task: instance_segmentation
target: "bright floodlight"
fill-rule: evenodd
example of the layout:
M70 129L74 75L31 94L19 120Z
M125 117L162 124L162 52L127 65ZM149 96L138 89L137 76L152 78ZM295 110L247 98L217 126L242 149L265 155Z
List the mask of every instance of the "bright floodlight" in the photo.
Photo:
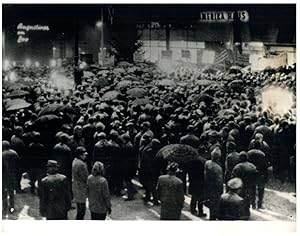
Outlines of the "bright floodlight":
M30 59L26 59L25 61L25 65L26 67L30 67L31 65L31 60Z
M88 65L84 62L82 62L81 64L80 62L79 68L83 69Z
M39 67L40 65L40 64L37 60L35 63L35 67Z
M50 65L51 67L55 67L56 65L56 60L52 59L51 61L50 59Z
M103 26L103 22L101 21L97 21L96 24L97 27L100 28Z
M4 68L2 68L6 71L9 69L10 65L10 64L9 60L5 60L4 62L4 66L3 64Z
M294 97L292 92L285 88L277 87L273 87L273 86L266 89L262 92L262 96L263 110L265 110L269 109L274 113L276 113L280 115L284 115L286 113L291 109L294 102Z
M10 81L13 82L15 82L17 80L17 76L15 72L13 71L11 71L8 76Z

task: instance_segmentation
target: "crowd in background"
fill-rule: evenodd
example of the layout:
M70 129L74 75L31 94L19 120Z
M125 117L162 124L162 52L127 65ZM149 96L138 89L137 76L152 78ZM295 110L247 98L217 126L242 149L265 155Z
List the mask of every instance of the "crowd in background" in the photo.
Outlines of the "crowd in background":
M42 68L29 70L17 68L16 73L30 79L17 83L6 79L3 84L2 154L3 162L3 210L14 212L13 191L22 192L20 181L26 172L30 179L31 192L40 196L41 214L48 219L67 219L66 212L70 209L72 198L76 203L77 219L83 219L85 214L85 202L88 197L92 219L104 219L111 211L110 195L122 196L126 195L125 201L135 201L136 187L131 180L137 179L142 185L145 192L144 201L162 205L162 219L179 219L180 215L169 202L175 202L181 211L185 194L191 194L190 212L201 217L207 217L203 210L203 203L210 208L209 219L216 220L248 219L250 214L249 208L263 208L264 189L270 174L283 181L295 182L296 108L295 102L285 114L277 114L271 105L264 110L261 94L264 88L274 86L287 89L295 96L296 90L295 66L272 69L256 72L243 71L237 68L227 72L211 70L201 71L182 69L167 73L147 64L135 65L124 63L106 70L91 67L82 72L82 78L77 79L73 88L54 86L49 81L50 69ZM196 149L200 157L193 162L181 163L177 166L157 157L159 150L169 144L186 144ZM176 191L164 198L164 188L171 189L171 184L164 185L165 179L160 175L169 176L171 183L177 184L183 191ZM58 180L64 183L58 190L60 198L50 198L49 192ZM13 109L11 101L18 99L23 100L24 107ZM72 78L72 69L68 67L61 72ZM95 196L105 196L100 202ZM9 194L10 203L6 199Z

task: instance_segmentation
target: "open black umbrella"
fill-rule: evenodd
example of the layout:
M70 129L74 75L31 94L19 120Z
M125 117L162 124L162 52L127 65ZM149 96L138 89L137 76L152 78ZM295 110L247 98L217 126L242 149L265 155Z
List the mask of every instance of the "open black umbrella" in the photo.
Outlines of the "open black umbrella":
M148 98L140 98L135 100L131 103L134 105L144 105L150 103L150 99Z
M184 144L170 144L160 149L156 156L158 158L174 162L181 163L185 163L196 160L200 157L199 156L198 151L194 148L188 145Z
M197 84L195 85L206 86L216 83L216 82L212 80L202 79L201 80L197 80L195 83Z
M127 91L126 93L130 96L133 97L141 98L144 97L148 95L148 91L142 88L133 88L128 90Z
M72 107L68 105L54 104L50 104L48 105L40 111L38 115L39 117L43 115L52 114L56 114L60 112L61 112L65 114L77 114L77 112Z
M23 97L29 94L29 92L27 91L19 90L16 90L12 91L8 97L11 98L16 98Z
M76 103L76 106L84 106L90 103L92 103L96 100L92 98L86 98L88 99L83 99L85 100L79 101L80 102Z
M106 86L110 85L110 83L108 79L106 78L98 78L98 79L94 84L94 86L98 88L102 88Z
M128 80L122 80L124 81L120 81L117 85L116 88L118 89L127 88L125 87L129 87L134 83L132 81Z
M177 85L173 80L167 79L161 79L163 80L158 80L153 83L156 85L167 86L176 87Z
M228 72L231 74L235 74L242 73L242 68L238 66L234 66L230 67L230 68Z
M57 116L53 114L49 114L47 115L43 115L39 117L38 118L35 122L37 124L45 123L49 122L60 121L61 118L60 118Z
M117 91L109 91L105 93L102 97L103 100L106 101L110 101L115 99L121 94Z
M6 100L6 110L8 111L12 111L26 108L31 106L33 104L31 104L27 102L23 99L14 99L12 100Z

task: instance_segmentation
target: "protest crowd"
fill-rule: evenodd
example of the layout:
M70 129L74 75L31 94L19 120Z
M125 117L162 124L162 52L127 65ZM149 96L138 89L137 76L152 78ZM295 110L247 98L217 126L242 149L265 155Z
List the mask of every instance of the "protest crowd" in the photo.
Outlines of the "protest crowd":
M89 209L92 220L103 220L115 209L110 200L112 195L123 197L125 201L139 201L150 202L161 207L160 220L179 220L186 193L191 195L190 212L194 215L211 220L249 220L250 208L264 208L264 189L271 175L282 182L295 182L296 156L296 84L295 65L253 72L235 66L224 72L210 67L206 70L182 68L166 72L149 63L132 64L122 61L112 68L103 68L88 65L82 69L66 65L58 69L42 66L38 68L15 67L3 73L2 136L3 183L2 187L3 215L14 212L14 192L22 194L21 180L28 179L31 193L40 198L40 214L47 219L66 220L72 203L76 203L77 219L81 221ZM280 88L288 91L294 97L290 107L283 111L276 102L265 105L262 95L263 91L273 88ZM138 181L143 187L144 195L143 199L136 198L137 188L132 180ZM209 208L209 216L203 212L204 205ZM88 210L85 203L88 199Z

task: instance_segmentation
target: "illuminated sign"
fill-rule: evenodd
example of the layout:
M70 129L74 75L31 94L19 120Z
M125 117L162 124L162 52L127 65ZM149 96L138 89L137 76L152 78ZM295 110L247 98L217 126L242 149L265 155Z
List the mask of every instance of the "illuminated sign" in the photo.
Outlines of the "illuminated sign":
M218 22L216 23L230 22L234 21L234 19L236 12L230 11L232 12L218 11L210 11L206 12L200 12L200 22ZM243 22L245 23L249 21L249 13L246 11L239 11L237 12L238 16L238 19Z
M17 26L17 43L27 43L29 41L29 37L27 36L26 38L26 33L28 33L30 31L48 31L50 30L49 26L41 25L38 24L34 25L23 25L23 23L19 23Z
M19 23L17 27L17 30L30 31L47 31L51 30L49 28L49 26L36 25L23 25L23 23Z

